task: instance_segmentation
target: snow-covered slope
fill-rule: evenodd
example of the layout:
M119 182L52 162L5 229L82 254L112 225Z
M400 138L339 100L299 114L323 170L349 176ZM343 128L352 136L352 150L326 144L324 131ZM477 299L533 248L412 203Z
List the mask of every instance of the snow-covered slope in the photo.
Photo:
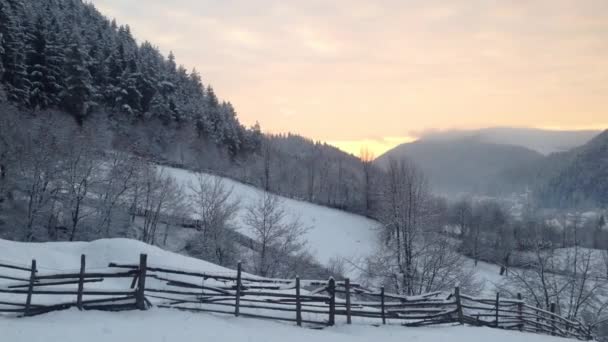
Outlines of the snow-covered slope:
M138 263L140 253L148 254L148 263L158 266L168 266L174 268L182 268L212 273L228 273L235 274L235 271L201 260L173 253L135 240L125 239L105 239L88 242L62 242L28 243L9 241L0 239L0 262L29 267L28 261L36 259L39 272L78 271L80 266L80 255L85 253L87 260L86 269L90 270L106 268L110 262L133 264ZM12 270L2 269L2 274L6 274Z
M285 210L289 215L300 218L301 222L310 228L305 236L311 250L319 262L326 263L334 257L347 258L351 260L369 255L373 252L377 235L375 230L378 226L377 222L361 216L330 208L292 199L282 198ZM244 208L259 200L263 194L261 190L224 177L224 185L233 189L232 200L239 200L241 208L236 223L241 233L252 237L252 232L243 222ZM198 181L199 174L182 169L163 167L165 173L171 175L182 185L187 193L191 193L190 185L195 185ZM214 175L203 174L208 177L218 177Z

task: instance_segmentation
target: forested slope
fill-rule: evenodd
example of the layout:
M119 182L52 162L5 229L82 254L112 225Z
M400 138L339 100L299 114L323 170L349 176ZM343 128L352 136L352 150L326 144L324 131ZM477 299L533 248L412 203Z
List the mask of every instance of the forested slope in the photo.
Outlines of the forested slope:
M5 120L7 111L20 113L20 125L31 126L41 124L53 129L46 121L65 115L71 116L80 127L91 126L96 128L81 132L91 140L101 140L102 148L128 152L159 163L222 174L283 195L360 213L370 214L364 196L363 165L358 159L330 146L294 135L263 135L259 125L248 128L241 124L231 103L219 99L212 88L196 70L186 70L171 52L166 58L151 42L138 43L128 25L121 25L99 13L93 5L79 0L0 0L0 102Z
M177 63L172 53L166 58L149 42L138 44L132 35L128 25L120 26L101 15L92 5L83 3L79 0L59 0L37 1L1 0L0 5L1 56L0 61L1 82L4 86L6 99L24 109L41 110L52 108L69 112L80 124L96 111L106 111L125 125L146 122L156 121L167 127L192 129L197 134L225 147L234 155L244 150L253 150L259 142L259 129L247 129L241 125L231 104L219 100L210 85L205 86L197 70L188 71Z

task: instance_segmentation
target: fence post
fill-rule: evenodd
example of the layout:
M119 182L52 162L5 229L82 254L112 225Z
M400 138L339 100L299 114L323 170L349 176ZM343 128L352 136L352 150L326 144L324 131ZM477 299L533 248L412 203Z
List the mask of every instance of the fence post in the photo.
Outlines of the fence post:
M235 309L235 316L239 317L240 305L241 288L242 272L242 263L239 261L237 265L237 281L236 288Z
M34 259L31 264L31 270L29 282L28 287L28 292L27 294L25 307L24 314L25 316L29 316L30 314L31 301L33 293L33 289L36 275L36 260Z
M86 255L82 254L80 260L80 269L78 286L77 301L77 306L79 310L83 310L82 300L83 296L84 283L85 263L85 256Z
M382 323L383 325L386 324L385 307L385 289L383 285L381 288L381 295L380 293L381 299L381 311Z
M335 281L333 277L330 277L329 281L328 282L328 291L330 296L329 303L329 318L328 325L332 327L335 323L335 296L336 292L335 290L336 286L335 285Z
M517 293L517 297L520 302L519 304L518 302L518 316L520 323L519 330L522 331L523 331L524 324L523 315L523 308L522 297L521 293Z
M296 317L297 325L300 326L302 325L301 301L300 292L300 280L299 276L296 276L296 281L295 279L296 285Z
M138 279L136 293L136 305L139 310L145 310L147 309L145 297L145 286L147 267L147 254L140 254L140 258Z
M499 314L500 298L500 294L498 291L496 294L496 304L495 321L495 327L499 327Z
M350 287L350 278L345 278L346 304L347 324L352 324L351 311L351 306Z
M542 315L542 312L540 311L541 307L540 304L537 304L536 308L540 310L537 311L536 322L537 322L536 327L536 331L538 334L541 330L540 327L540 323Z
M460 293L460 289L459 287L455 287L455 295L457 308L458 320L460 324L464 324L463 310Z
M555 336L555 320L554 315L556 310L556 306L555 303L551 303L550 306L550 310L552 314L551 317L551 335L554 336Z

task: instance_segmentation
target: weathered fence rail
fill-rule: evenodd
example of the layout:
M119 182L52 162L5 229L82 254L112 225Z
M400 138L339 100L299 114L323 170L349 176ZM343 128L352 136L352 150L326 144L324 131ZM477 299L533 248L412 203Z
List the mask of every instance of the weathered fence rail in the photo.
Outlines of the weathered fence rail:
M40 273L34 259L29 267L0 263L0 314L30 316L75 307L81 310L145 310L151 306L196 312L204 312L293 322L300 326L304 324L319 326L334 325L338 321L374 324L400 324L406 326L419 326L454 323L514 330L587 340L593 339L591 328L576 320L570 320L560 316L552 310L545 310L526 304L520 295L515 299L501 298L497 293L496 298L477 298L461 293L459 287L452 293L437 292L408 297L385 292L383 288L373 291L347 279L343 281L328 280L280 279L265 278L244 274L239 263L236 272L211 273L149 265L146 255L142 254L138 264L124 264L110 263L104 271L87 272L85 255L81 256L79 272Z

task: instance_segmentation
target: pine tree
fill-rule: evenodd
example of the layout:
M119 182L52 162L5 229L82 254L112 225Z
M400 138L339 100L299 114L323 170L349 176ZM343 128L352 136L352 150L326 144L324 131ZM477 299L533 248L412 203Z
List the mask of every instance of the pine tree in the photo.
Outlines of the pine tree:
M10 101L23 105L27 105L29 100L29 95L30 85L27 77L27 73L25 61L25 33L16 13L6 3L0 2L0 33L3 37L3 50L2 61L4 68L2 79L6 86L7 94Z
M119 95L116 101L119 108L126 113L134 116L141 113L141 105L142 95L138 89L138 84L142 75L137 72L137 67L135 61L131 60L128 64L128 68L123 73L120 79L119 88Z
M3 45L4 45L4 41L2 33L0 33L0 79L1 81L4 73L4 65L3 63L5 51Z
M27 64L28 78L31 85L30 90L29 104L31 108L38 109L42 109L58 105L60 101L59 94L62 88L61 81L61 69L64 58L63 54L57 45L55 36L47 29L47 26L42 17L38 17L34 25L32 30L29 34L27 58Z
M95 92L92 82L92 78L87 66L88 55L83 50L79 43L76 42L71 45L67 54L66 67L66 87L62 94L63 105L66 110L75 116L76 120L81 124L96 103L93 100Z

